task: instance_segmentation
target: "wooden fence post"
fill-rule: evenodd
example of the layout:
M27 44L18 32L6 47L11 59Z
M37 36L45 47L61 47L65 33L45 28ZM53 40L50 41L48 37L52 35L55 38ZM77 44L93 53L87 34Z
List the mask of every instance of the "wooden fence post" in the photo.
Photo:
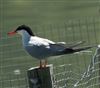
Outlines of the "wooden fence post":
M53 88L53 65L47 65L47 67L45 68L34 67L29 69L27 73L28 75L29 88Z

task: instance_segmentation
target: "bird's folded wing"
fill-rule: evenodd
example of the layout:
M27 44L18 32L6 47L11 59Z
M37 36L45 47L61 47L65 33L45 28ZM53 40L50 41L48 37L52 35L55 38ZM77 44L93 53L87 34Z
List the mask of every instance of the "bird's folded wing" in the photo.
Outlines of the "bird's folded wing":
M66 47L71 48L77 47L78 46L86 42L84 41L80 41L76 43L74 43L66 44Z
M72 44L68 45L64 42L58 42L55 44L50 44L50 46L57 48L59 48L63 50L63 49L68 48L74 48L78 46L79 46L79 45L84 43L84 41L82 41L75 43L70 43Z
M62 51L66 49L66 48L69 49L74 49L75 48L79 45L85 42L81 41L79 43L78 41L75 45L74 43L68 46L64 43L62 42L58 42L54 44L50 43L52 44L49 44L49 47L54 50L57 51ZM77 48L77 49L78 49L79 48ZM83 49L83 48L82 47L82 49Z
M97 45L93 45L95 46L86 46L82 47L78 48L80 47L76 48L73 48L74 52L78 52L89 49L95 47L97 47Z
M64 44L49 44L50 48L56 51L62 51L67 48L65 46Z
M65 48L64 50L56 52L55 55L60 55L69 54L73 54L74 53L83 51L94 47L98 47L96 46L86 46L82 47L78 48L79 47L75 48Z

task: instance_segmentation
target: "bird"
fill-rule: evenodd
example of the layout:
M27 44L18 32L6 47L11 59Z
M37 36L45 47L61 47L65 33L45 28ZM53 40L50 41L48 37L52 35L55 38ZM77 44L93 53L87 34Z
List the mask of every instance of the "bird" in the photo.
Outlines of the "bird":
M18 34L22 36L22 41L24 49L33 57L39 60L40 62L39 67L42 68L46 67L47 63L47 59L50 57L54 56L58 56L68 54L72 54L76 52L78 52L92 48L94 46L87 46L80 48L76 48L77 46L83 43L82 41L78 42L75 44L67 46L65 42L55 42L45 38L40 38L42 37L37 36L33 33L31 28L29 26L25 25L19 25L16 29L10 32L8 32L8 35L11 35L9 36L13 35Z

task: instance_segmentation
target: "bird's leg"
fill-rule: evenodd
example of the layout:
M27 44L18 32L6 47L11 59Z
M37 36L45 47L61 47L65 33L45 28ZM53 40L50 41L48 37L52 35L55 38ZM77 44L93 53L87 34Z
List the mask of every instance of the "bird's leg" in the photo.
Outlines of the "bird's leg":
M48 63L47 62L47 58L44 62L44 66L45 68Z
M42 61L40 59L40 68L42 68Z

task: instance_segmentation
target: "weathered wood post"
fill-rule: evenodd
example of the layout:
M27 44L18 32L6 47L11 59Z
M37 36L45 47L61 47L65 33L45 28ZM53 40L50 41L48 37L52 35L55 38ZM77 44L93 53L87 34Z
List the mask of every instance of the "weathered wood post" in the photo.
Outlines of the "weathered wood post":
M28 72L28 76L29 88L53 88L53 65L47 65L47 67L45 68L34 67L29 69Z

